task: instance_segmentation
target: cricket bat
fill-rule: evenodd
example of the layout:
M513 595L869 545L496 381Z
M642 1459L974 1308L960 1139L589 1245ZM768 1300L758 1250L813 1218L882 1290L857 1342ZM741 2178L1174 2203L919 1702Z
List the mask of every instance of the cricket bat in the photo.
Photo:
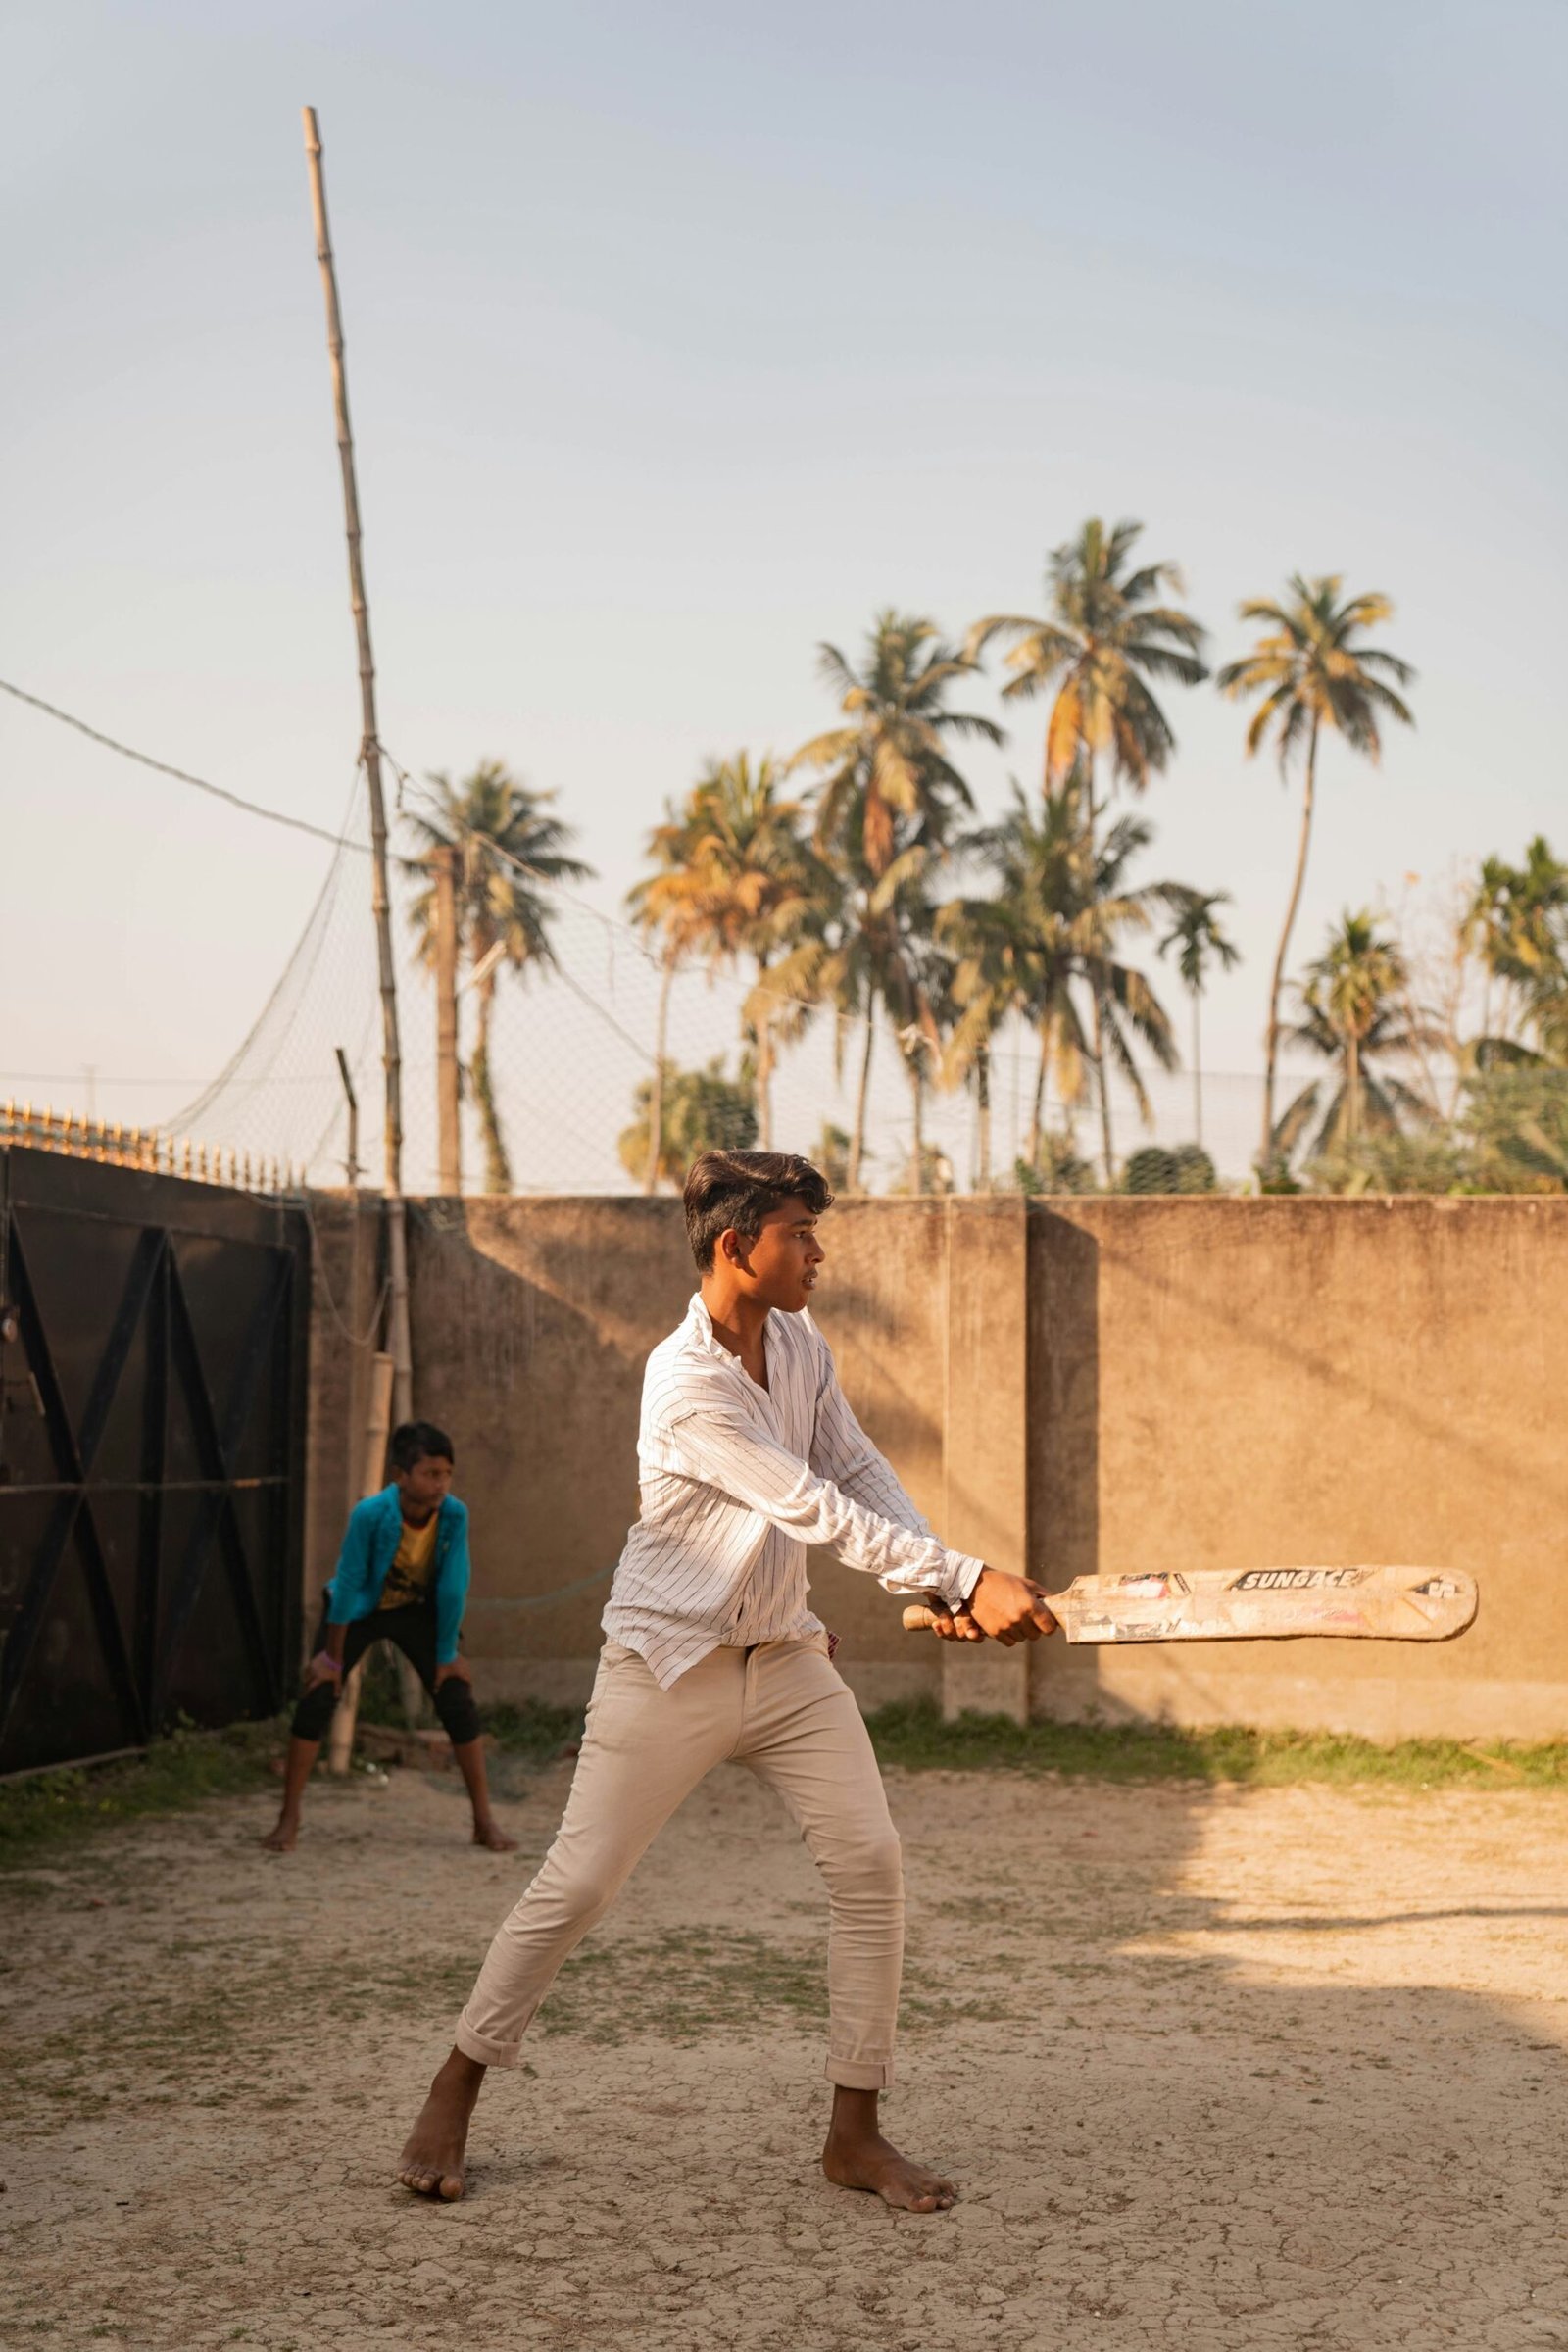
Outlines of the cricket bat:
M1385 1640L1443 1641L1464 1632L1477 1612L1476 1581L1462 1571L1414 1566L1361 1565L1212 1569L1079 1577L1064 1592L1044 1596L1069 1642L1087 1644L1337 1637ZM909 1632L933 1627L938 1618L928 1605L906 1606L902 1623Z

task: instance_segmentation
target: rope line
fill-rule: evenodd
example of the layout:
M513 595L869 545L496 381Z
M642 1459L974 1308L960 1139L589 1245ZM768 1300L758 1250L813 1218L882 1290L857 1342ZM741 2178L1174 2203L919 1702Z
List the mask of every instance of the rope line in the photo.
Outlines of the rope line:
M1 678L0 691L84 735L101 746L143 766L176 780L258 818L319 839L340 850L346 848L368 856L369 845L351 841L317 824L252 801L190 772L147 755L108 735L78 717Z

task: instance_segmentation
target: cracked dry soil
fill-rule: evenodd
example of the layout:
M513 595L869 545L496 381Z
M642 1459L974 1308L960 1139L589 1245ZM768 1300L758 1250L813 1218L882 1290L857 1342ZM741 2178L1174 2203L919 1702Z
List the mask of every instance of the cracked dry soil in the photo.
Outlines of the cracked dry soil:
M1532 2351L1568 2344L1564 2135L1568 1795L1505 1788L1484 1793L1108 1787L985 1775L892 1776L911 1897L902 2085L886 2102L895 2137L959 2178L965 2200L948 2217L900 2217L820 2180L824 1911L811 1866L774 1803L742 1773L716 1775L663 1835L612 1917L562 1977L520 2075L492 2077L477 2116L469 2199L433 2209L393 2186L390 2167L492 1930L548 1843L566 1792L564 1764L515 1788L503 1813L524 1841L517 1857L473 1852L457 1789L435 1777L313 1788L303 1844L284 1861L260 1854L267 1799L229 1799L0 1882L5 2154L0 2161L0 2344L13 2347L368 2352L384 2347L957 2352L994 2343L1072 2352Z

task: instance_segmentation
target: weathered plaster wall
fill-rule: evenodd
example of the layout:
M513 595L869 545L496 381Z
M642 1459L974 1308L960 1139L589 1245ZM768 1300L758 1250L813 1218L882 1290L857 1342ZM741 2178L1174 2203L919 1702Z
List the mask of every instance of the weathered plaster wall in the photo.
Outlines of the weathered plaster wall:
M1308 1642L1038 1652L1030 1665L1035 1709L1333 1728L1375 1736L1546 1737L1568 1733L1568 1476L1563 1416L1568 1388L1568 1201L1406 1199L1394 1201L1269 1200L1058 1201L1030 1208L1032 1530L1035 1570L1052 1584L1097 1568L1399 1561L1467 1568L1481 1583L1479 1620L1459 1641L1440 1645Z
M1006 1199L848 1201L826 1221L827 1267L817 1310L855 1407L935 1526L964 1547L1056 1585L1095 1568L1400 1560L1470 1568L1483 1585L1479 1623L1457 1642L1440 1646L1310 1642L1132 1650L956 1650L902 1633L897 1605L870 1581L820 1557L811 1567L818 1609L845 1638L840 1658L864 1704L929 1691L946 1703L1348 1729L1378 1737L1568 1734L1568 1478L1561 1440L1568 1380L1568 1201L1093 1200L1032 1203ZM636 1504L635 1434L643 1359L681 1315L694 1282L676 1202L584 1198L426 1200L410 1208L416 1408L452 1429L476 1544L467 1646L492 1696L581 1697L591 1675L608 1576ZM313 1371L310 1599L328 1571L360 1457L366 1359L318 1301ZM318 1267L363 1332L380 1279L369 1217L331 1198L318 1200Z

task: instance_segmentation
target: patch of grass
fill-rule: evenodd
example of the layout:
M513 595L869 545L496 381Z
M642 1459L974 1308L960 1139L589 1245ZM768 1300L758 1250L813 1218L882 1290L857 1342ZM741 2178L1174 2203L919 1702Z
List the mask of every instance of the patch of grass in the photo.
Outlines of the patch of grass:
M609 1941L575 1954L565 1965L538 2021L548 2035L568 2035L602 2044L617 2044L632 2034L657 2033L678 2043L724 2026L744 2030L787 2018L826 2017L825 1947L820 1940L795 1948L778 1945L757 1933L700 1928L664 1931L650 1939Z
M286 1727L270 1720L209 1733L185 1726L152 1744L142 1756L107 1765L49 1773L0 1786L0 1871L35 1860L48 1851L125 1821L184 1810L212 1796L254 1792L270 1785L266 1768Z
M482 1730L493 1737L502 1750L541 1764L554 1760L564 1748L580 1740L583 1727L583 1710L553 1706L529 1699L520 1705L499 1704L480 1708Z
M933 1700L886 1706L868 1719L881 1763L912 1771L1007 1769L1125 1782L1164 1780L1278 1785L1298 1783L1379 1784L1409 1788L1568 1787L1568 1741L1526 1744L1427 1740L1384 1745L1348 1736L1227 1727L1197 1731L1173 1727L1037 1721L1021 1726L1005 1716L966 1713L947 1723Z

